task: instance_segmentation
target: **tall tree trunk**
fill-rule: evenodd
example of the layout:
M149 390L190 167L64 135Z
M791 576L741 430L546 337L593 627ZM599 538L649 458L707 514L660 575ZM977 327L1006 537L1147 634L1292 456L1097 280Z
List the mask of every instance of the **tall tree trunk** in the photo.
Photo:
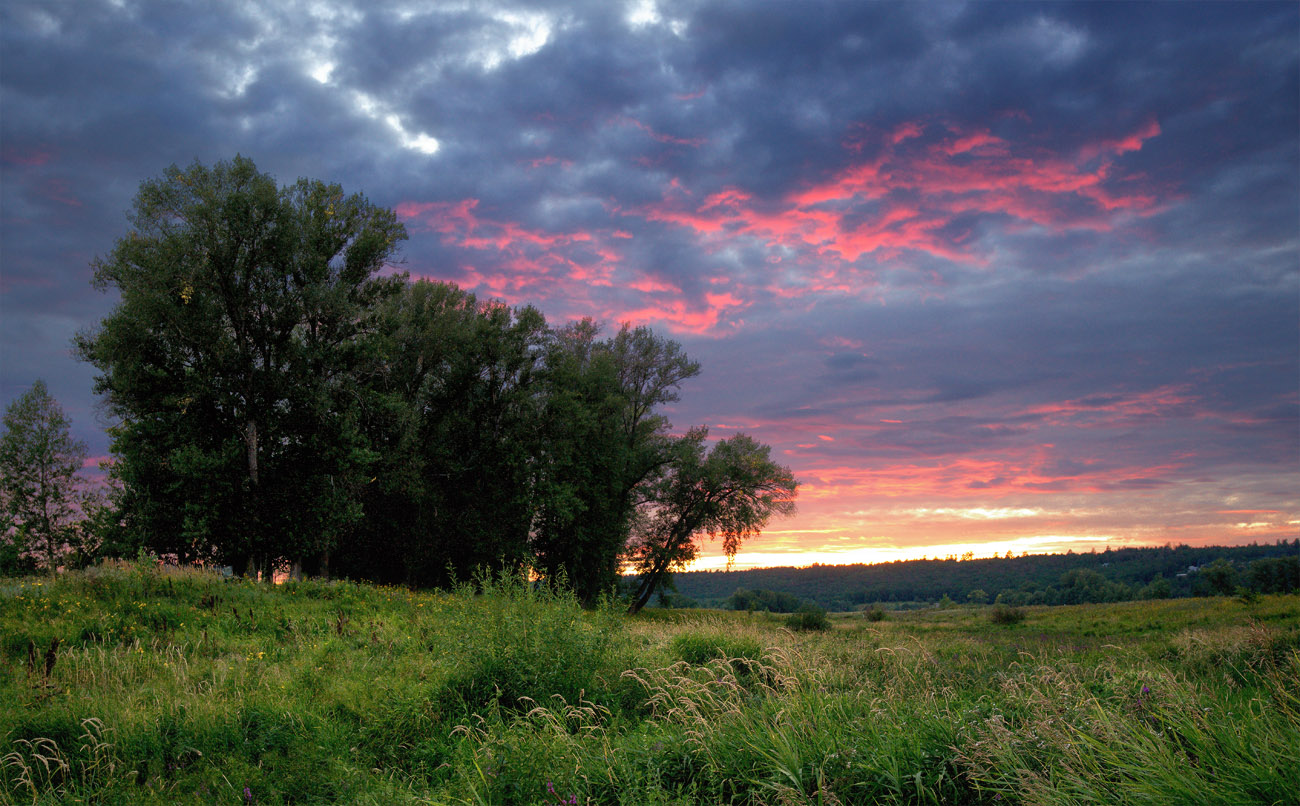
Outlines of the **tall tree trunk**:
M46 553L49 575L56 576L56 556L55 539L52 520L49 513L49 505L48 494L45 488L44 474L42 472L42 480L41 485L43 526L46 539Z
M244 434L247 448L247 463L250 491L250 521L254 528L252 551L247 574L255 580L264 573L264 559L260 550L262 542L258 527L261 521L259 509L259 481L258 430L256 421L251 418L247 421Z
M249 477L252 487L256 488L259 484L258 449L258 430L256 421L251 419L246 423L245 438L247 446L247 460Z
M628 612L630 614L636 614L648 603L661 581L669 563L668 557L664 557L655 563L648 574L643 578Z

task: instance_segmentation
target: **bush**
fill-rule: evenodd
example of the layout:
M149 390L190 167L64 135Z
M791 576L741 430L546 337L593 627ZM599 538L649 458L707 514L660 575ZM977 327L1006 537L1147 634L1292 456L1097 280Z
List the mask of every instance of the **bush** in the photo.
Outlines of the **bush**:
M865 617L867 621L874 622L882 621L886 619L886 613L882 608L875 606L865 612Z
M1023 621L1026 615L1024 610L1018 607L1013 607L1002 604L995 604L991 610L989 615L990 621L996 624L1017 624Z
M729 660L739 658L755 661L762 660L763 645L751 637L735 637L726 635L684 632L675 637L671 643L671 650L674 656L693 665L703 665L712 660L721 659Z
M809 604L801 607L793 614L787 617L785 624L789 629L804 631L824 631L831 627L825 610L815 605Z
M446 635L459 650L460 657L448 665L454 670L436 699L444 712L481 713L494 702L508 711L533 707L520 701L525 697L536 703L549 703L554 695L560 695L566 702L575 703L594 690L597 675L605 671L605 661L616 621L610 610L586 612L571 591L532 584L522 576L505 575L499 578L483 577L477 580L478 594L469 586L461 586L455 601L459 607L447 612Z

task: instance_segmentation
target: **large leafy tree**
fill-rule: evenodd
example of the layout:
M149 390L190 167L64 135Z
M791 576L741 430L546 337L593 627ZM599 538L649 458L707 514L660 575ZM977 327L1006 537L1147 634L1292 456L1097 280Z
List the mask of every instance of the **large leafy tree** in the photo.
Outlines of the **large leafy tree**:
M701 427L674 441L671 468L651 487L626 554L639 575L630 610L641 610L674 569L680 569L697 557L699 537L721 538L726 557L733 558L743 541L759 533L773 516L793 514L798 484L789 469L770 460L770 448L742 434L721 440L706 452L707 429Z
M477 306L474 296L450 284L416 281L380 305L377 338L372 342L373 356L367 366L359 424L376 458L361 495L365 516L346 546L342 546L332 569L346 576L396 583L417 584L425 574L442 566L433 555L431 537L440 508L428 483L439 471L427 465L425 438L430 399L439 395L447 373L470 338Z
M426 565L420 579L426 583L443 584L449 569L463 579L480 567L516 567L528 561L528 537L532 516L532 458L537 450L536 423L537 394L535 372L546 330L544 318L533 308L512 309L500 303L479 303L458 346L440 377L425 388L421 401L420 452L429 524L422 556L436 558L437 568Z
M51 572L58 566L61 557L77 539L85 481L78 476L87 455L86 445L70 435L70 422L43 382L38 380L6 409L3 419L4 432L0 436L0 494L7 519L7 543L2 560L8 571L21 570L25 557L34 557Z
M658 337L649 328L624 325L612 339L598 340L599 328L590 320L583 320L553 331L543 370L545 394L541 425L545 438L537 459L537 509L533 545L541 571L551 577L563 576L588 603L616 585L633 518L642 499L672 458L670 424L655 408L676 401L681 383L699 373L699 364L689 359L676 342Z
M95 386L120 422L112 428L124 522L146 545L176 554L180 561L217 556L244 571L252 563L263 568L327 550L361 516L357 496L372 457L360 435L355 407L358 366L366 357L376 303L399 290L403 280L378 276L406 235L393 213L335 185L304 179L283 189L246 158L209 166L170 167L162 177L142 183L129 218L132 230L94 265L97 286L119 291L121 302L97 330L78 336L79 353L101 371Z
M365 386L362 429L377 458L362 497L366 516L335 568L343 574L417 585L442 584L451 573L466 579L481 567L517 566L529 561L528 536L533 517L535 461L539 451L538 413L541 404L536 372L547 334L544 318L533 308L512 309L499 303L484 303L453 285L418 281L382 305L380 335Z

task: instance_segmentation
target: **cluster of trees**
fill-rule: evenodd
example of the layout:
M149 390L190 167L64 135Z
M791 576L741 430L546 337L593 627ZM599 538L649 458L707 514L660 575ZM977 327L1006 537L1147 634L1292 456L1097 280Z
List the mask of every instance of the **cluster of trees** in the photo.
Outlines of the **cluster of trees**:
M756 611L778 613L793 613L806 603L794 594L763 589L748 590L742 588L733 592L726 602L728 608L735 611Z
M730 607L733 597L759 590L778 592L834 610L848 610L878 603L895 607L923 606L942 601L979 603L1000 602L1010 605L1079 603L1232 594L1239 588L1264 593L1300 592L1300 540L1227 547L1190 547L1186 545L1016 557L927 559L876 564L688 572L675 575L677 599L712 607Z
M677 343L626 325L606 339L590 319L553 328L536 309L482 301L454 286L387 273L406 234L396 215L334 185L305 179L283 189L243 157L208 168L199 163L142 183L130 217L131 231L94 265L96 286L121 295L113 314L75 341L79 355L99 369L96 386L111 417L113 512L103 533L105 553L131 554L142 548L182 561L229 564L240 574L290 569L422 586L470 576L479 568L531 567L591 600L615 587L626 563L639 572L632 607L639 610L673 571L692 559L702 535L721 537L728 555L774 516L792 512L797 482L762 445L741 434L709 445L705 428L675 436L660 410L699 369Z

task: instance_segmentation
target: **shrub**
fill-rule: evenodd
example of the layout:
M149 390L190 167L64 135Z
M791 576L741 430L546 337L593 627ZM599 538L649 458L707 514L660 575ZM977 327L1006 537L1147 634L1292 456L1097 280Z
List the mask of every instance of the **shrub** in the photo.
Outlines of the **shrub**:
M825 610L815 605L809 604L800 607L794 614L788 617L785 623L787 627L794 630L809 631L821 631L830 629L830 624Z
M713 660L742 658L755 661L762 660L763 646L752 637L686 632L678 635L671 641L671 649L674 656L693 665L703 665Z
M878 622L886 619L886 612L878 606L874 606L865 612L865 618L871 622Z
M1023 621L1026 615L1024 610L1018 607L1013 607L1002 604L995 604L991 610L989 615L990 621L996 624L1017 624Z
M597 674L605 670L605 661L616 621L610 611L586 612L570 591L531 584L525 577L507 575L498 579L482 578L476 581L481 593L475 595L467 585L458 590L459 609L448 612L447 636L458 648L460 657L448 665L455 669L437 700L443 710L479 712L494 702L508 710L532 708L520 699L546 704L555 694L574 704L593 688Z

